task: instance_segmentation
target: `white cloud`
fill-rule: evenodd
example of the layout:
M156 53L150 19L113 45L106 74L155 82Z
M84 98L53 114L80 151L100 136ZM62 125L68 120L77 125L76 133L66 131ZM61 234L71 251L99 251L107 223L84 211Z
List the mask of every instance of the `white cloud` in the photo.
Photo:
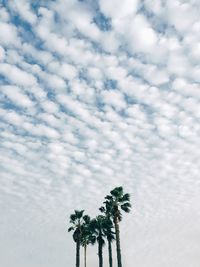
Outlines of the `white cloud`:
M35 48L30 44L24 43L22 46L22 48L26 55L30 56L35 59L37 59L39 63L46 64L51 63L49 62L53 61L53 57L52 54L46 51L42 50L42 52L40 49L40 51Z
M10 18L8 11L6 10L7 9L1 6L0 13L0 20L3 22L8 22Z
M89 76L89 78L96 80L101 80L103 77L102 73L100 69L94 67L90 67L89 69L88 67L88 71L87 69Z
M160 15L164 15L164 5L165 3L161 1L163 0L146 0L144 1L145 7L146 7L155 13L155 14Z
M99 4L100 4L101 11L107 16L112 18L113 19L119 19L127 16L136 12L139 2L138 0L130 1L132 0L126 0L122 1L118 0L115 1L114 6L112 1L101 0Z
M147 19L143 14L137 14L134 16L129 16L121 20L116 20L113 22L113 26L116 33L117 33L118 39L120 39L123 46L127 49L130 54L141 53L146 54L152 61L161 62L166 53L166 48L161 41L160 37L156 31L153 28Z
M4 48L0 46L0 61L3 61L5 56L5 52Z
M167 83L169 81L169 77L167 73L165 73L167 72L159 69L155 66L149 66L149 68L147 68L146 73L144 73L145 80L146 78L148 81L154 85L159 85L163 83Z
M149 52L153 49L154 49L158 40L158 38L155 32L144 17L145 16L137 15L131 24L131 26L129 34L129 40L132 51L145 52Z
M23 0L15 0L13 1L9 1L9 6L13 11L18 13L22 18L24 20L32 24L33 24L37 21L37 17L31 10L30 5L27 1Z
M4 22L0 22L0 43L3 45L15 45L19 44L19 40L17 35L17 31L15 26L11 24Z
M104 103L110 105L116 109L116 110L120 110L126 108L126 104L125 100L123 96L123 94L122 94L118 91L105 91L103 92L102 93L102 98Z
M18 87L14 86L2 86L0 87L3 93L15 104L20 106L24 108L29 108L33 106L34 105L33 103L27 95L21 90Z
M57 75L58 75L65 79L70 80L74 79L78 74L78 72L76 68L74 66L67 63L59 64L59 62L51 62L48 67L51 72L57 73Z
M81 6L79 10L78 6L77 8L72 9L69 15L69 17L77 29L86 36L95 41L98 41L99 37L100 37L101 33L96 24L92 23L92 14L86 10L82 7ZM81 11L82 16L80 17L79 13L81 9Z
M184 54L176 53L171 53L169 57L168 66L170 74L175 74L179 76L187 76L187 73L190 68L190 66L189 62L187 58Z
M121 80L125 78L127 74L126 70L122 67L118 66L116 67L108 67L105 72L106 76L111 79L116 80Z
M173 1L171 0L167 2L167 10L169 23L171 23L178 31L182 32L190 30L191 26L198 20L198 12L196 8L195 7L195 3L194 6L189 3L181 3L181 1L177 0Z
M0 73L8 79L11 83L21 86L31 86L36 85L37 81L35 77L32 74L28 73L13 65L7 64L5 63L3 64L4 63L0 64Z
M118 51L119 47L120 44L116 35L114 32L106 32L102 34L100 41L102 48L107 52L114 53Z
M57 75L44 72L41 72L39 75L40 77L45 83L48 87L54 90L61 89L62 89L66 88L66 84L64 80L58 76Z
M22 124L24 121L22 117L18 114L15 112L9 112L4 115L4 120L8 121L8 123L10 123L14 125L18 125L17 126Z
M41 103L42 105L42 107L46 112L51 113L57 113L59 109L58 105L55 103L51 101L45 101Z

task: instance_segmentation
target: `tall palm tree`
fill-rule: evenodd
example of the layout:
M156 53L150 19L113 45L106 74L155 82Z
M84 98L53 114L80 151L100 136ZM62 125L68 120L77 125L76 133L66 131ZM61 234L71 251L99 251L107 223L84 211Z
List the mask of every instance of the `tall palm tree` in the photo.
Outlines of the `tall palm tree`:
M88 266L87 265L87 247L89 244L93 244L92 245L96 242L96 238L92 231L91 226L91 220L89 216L87 215L83 216L83 218L84 221L81 228L81 245L83 246L84 250L84 267Z
M76 267L80 267L80 252L81 238L82 228L83 220L83 216L84 210L78 211L79 210L75 210L75 213L70 215L70 222L72 225L68 230L68 232L73 231L73 240L75 241L76 245Z
M96 237L96 240L98 244L98 251L99 263L99 267L103 267L103 247L105 243L104 237L105 239L105 233L106 225L105 216L101 215L98 215L96 218L91 221L91 228L93 232Z
M106 201L104 202L107 210L110 212L114 223L115 228L116 242L117 257L118 267L122 267L121 253L120 240L120 236L119 223L122 219L122 216L121 211L128 212L126 213L130 212L131 205L130 202L130 194L126 193L124 195L123 187L119 186L121 187L117 187L110 191L110 195L108 195L105 197Z
M112 229L113 229L113 223L112 223L110 210L106 209L107 208L103 206L99 208L100 211L105 214L106 220L106 227L104 232L106 236L108 244L108 248L109 262L109 267L113 267L112 250L112 243L115 239L115 234Z

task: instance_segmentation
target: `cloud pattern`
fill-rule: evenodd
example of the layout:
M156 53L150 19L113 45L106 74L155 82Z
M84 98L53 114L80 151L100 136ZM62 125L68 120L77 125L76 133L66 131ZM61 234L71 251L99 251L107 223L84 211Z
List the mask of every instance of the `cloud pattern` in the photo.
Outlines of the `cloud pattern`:
M199 224L200 182L198 177L200 164L199 138L200 132L200 22L199 18L200 4L198 0L174 0L114 1L98 0L36 1L14 0L1 2L0 11L0 167L1 174L0 183L1 232L0 259L4 267L27 267L73 266L74 262L72 241L66 232L68 215L76 208L84 208L94 216L103 198L114 186L121 185L132 194L134 212L125 218L122 227L123 258L125 267L144 267L199 266ZM94 265L96 261L96 253L90 254L89 263Z

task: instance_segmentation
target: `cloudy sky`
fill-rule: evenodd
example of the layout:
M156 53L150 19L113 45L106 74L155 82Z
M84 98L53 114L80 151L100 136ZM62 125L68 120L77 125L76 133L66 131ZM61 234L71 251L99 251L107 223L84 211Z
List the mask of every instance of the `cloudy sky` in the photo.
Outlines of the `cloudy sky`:
M75 209L84 209L92 216L96 215L104 197L113 187L123 185L126 192L131 193L133 209L131 214L124 216L121 228L123 267L200 267L200 123L200 0L58 0L54 1L30 0L0 0L0 205L0 261L2 267L70 267L75 265L75 247L70 236L67 232L69 215ZM91 248L88 255L89 266L97 266L96 248ZM106 251L104 267L108 267Z

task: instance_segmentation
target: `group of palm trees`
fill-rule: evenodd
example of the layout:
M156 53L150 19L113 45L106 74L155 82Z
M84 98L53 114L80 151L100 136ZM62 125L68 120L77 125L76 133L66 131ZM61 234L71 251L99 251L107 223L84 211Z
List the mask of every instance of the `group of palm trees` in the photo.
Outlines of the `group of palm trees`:
M115 239L116 243L117 261L117 267L122 267L121 251L120 244L120 238L119 223L122 219L121 211L130 212L131 207L130 200L130 194L124 192L123 187L119 186L110 191L110 195L106 196L102 206L98 209L102 213L92 220L88 215L84 215L84 210L79 211L75 210L75 213L70 215L70 222L72 226L68 230L68 232L73 231L73 239L76 244L76 267L80 267L80 247L82 246L84 249L84 267L86 267L87 257L87 247L89 244L93 244L97 243L98 249L99 267L103 267L103 248L106 238L108 245L109 267L113 267L112 248L112 243Z

